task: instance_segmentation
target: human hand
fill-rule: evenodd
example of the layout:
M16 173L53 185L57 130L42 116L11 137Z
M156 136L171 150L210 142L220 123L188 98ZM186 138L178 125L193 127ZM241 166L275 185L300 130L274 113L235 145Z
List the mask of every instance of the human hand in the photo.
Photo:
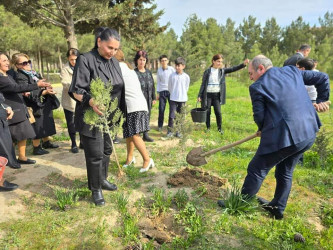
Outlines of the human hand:
M48 81L47 83L45 79L42 79L37 82L38 87L50 87L51 85Z
M329 106L331 103L330 101L326 101L326 102L317 103L313 103L313 105L315 108L317 112L325 112L329 110Z
M156 104L156 100L153 100L152 103L154 106Z
M247 65L249 63L249 59L245 59L243 63L245 65Z
M12 118L14 114L14 113L11 107L7 107L6 109L7 113L7 120L13 119Z
M258 137L261 137L261 131L257 131L256 133Z
M201 102L201 98L199 96L197 99L197 102Z
M30 92L24 92L22 95L26 97L28 97L30 94Z
M102 115L104 114L99 110L98 106L94 104L94 101L92 97L89 101L89 104L92 108L95 113L101 116Z

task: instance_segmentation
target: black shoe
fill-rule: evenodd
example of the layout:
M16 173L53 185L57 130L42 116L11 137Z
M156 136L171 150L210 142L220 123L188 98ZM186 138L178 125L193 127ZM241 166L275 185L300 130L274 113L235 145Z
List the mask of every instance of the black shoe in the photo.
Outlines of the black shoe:
M10 191L14 190L18 188L18 185L13 183L11 183L5 180L3 183L3 186L0 186L0 192L3 192Z
M102 193L102 190L96 190L92 191L92 197L94 202L96 206L103 206L105 205L105 201Z
M225 201L223 200L218 200L217 203L220 207L225 208L226 208L225 203Z
M49 152L45 150L40 146L42 145L37 146L39 147L34 147L33 151L33 155L41 155L48 154Z
M36 162L37 161L27 158L27 160L23 161L25 160L22 160L18 159L18 161L17 159L18 163L23 164L35 164Z
M75 146L71 148L71 152L74 153L78 153L79 151L77 147L78 146Z
M48 148L52 149L57 148L60 146L55 144L54 144L49 141L45 141L47 142L43 142L43 148L47 149Z
M114 184L113 184L106 180L103 180L102 183L102 189L106 190L113 191L117 190L117 186Z
M113 140L114 145L115 144L119 144L120 142L119 138L116 136Z
M154 140L150 137L149 136L147 132L146 132L144 133L143 134L143 140L147 142L154 142Z
M16 165L10 165L12 166L8 165L7 166L13 169L20 169L21 167L21 166L18 161L14 164Z

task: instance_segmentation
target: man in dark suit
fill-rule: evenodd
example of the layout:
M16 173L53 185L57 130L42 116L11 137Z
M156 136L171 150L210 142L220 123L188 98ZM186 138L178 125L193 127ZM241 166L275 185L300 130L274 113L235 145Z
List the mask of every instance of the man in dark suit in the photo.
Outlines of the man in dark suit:
M311 46L307 44L302 44L299 49L294 55L289 58L284 62L283 66L286 66L291 65L296 66L296 63L300 60L308 56L311 51Z
M248 70L250 79L255 81L250 87L250 94L252 102L254 120L258 127L258 133L261 137L260 144L255 155L249 164L248 168L248 172L242 188L242 195L252 197L257 194L263 181L270 169L276 166L275 176L276 180L276 187L274 198L269 202L262 199L258 199L265 209L269 211L276 219L282 219L292 184L292 178L293 172L298 160L303 153L311 147L315 140L316 134L321 124L316 111L325 111L329 108L325 102L329 99L329 79L327 74L311 71L301 71L293 66L288 66L280 68L274 67L269 59L264 56L258 55L250 62ZM309 85L315 85L318 93L317 103L313 105L308 97L304 84ZM225 202L219 200L218 204L223 207Z

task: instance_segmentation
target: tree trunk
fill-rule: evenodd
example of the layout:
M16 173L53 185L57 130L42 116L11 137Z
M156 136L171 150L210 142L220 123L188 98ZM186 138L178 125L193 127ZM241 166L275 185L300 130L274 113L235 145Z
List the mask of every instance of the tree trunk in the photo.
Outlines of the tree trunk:
M62 61L61 54L59 46L58 47L58 53L59 63L60 73L62 71L62 67L63 67Z
M42 51L40 51L40 55L41 67L41 74L43 78L44 76L44 67L43 56Z
M71 9L69 1L67 1L66 0L65 5L69 5L65 8L64 13L65 16L68 21L64 29L65 37L67 41L68 49L73 48L78 49L78 45L77 40L75 33L74 24L73 18L71 14Z
M38 48L38 66L39 74L43 77L42 67L42 63L41 54L40 48Z

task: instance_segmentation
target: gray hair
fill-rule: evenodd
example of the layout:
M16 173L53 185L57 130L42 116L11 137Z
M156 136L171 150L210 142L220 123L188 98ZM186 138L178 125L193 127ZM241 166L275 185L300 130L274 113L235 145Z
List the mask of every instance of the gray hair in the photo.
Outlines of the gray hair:
M265 69L266 69L273 66L273 65L270 59L263 55L259 55L255 56L251 61L251 64L254 70L257 71L259 66L259 65L263 65Z

